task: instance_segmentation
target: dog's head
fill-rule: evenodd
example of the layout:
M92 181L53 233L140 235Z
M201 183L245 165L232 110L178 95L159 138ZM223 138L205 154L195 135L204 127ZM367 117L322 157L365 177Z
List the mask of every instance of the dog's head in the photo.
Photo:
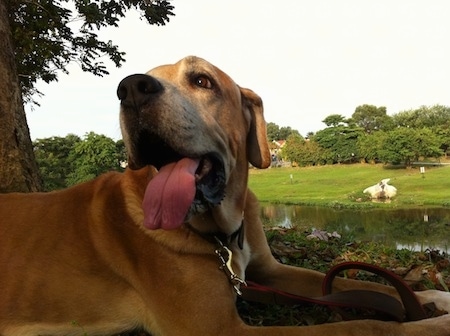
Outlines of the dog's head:
M223 208L219 220L225 220L231 217L223 212L230 211L236 212L242 210L246 190L248 162L259 168L269 167L270 159L266 136L266 130L261 99L250 90L241 88L234 83L232 79L216 67L204 60L196 57L187 57L175 64L160 66L144 74L131 75L122 80L118 87L117 93L121 103L120 117L122 133L128 152L128 163L130 168L137 169L147 165L154 165L160 172L150 183L144 199L145 225L150 228L175 228L197 214L209 211L218 212L217 208Z

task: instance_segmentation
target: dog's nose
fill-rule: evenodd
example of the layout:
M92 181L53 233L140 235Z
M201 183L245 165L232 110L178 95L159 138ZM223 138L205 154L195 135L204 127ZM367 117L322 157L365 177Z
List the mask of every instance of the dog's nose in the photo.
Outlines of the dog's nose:
M131 75L123 79L119 84L117 91L117 95L120 100L124 103L131 103L138 106L140 105L148 99L150 95L160 92L162 90L162 86L159 81L152 77L148 75L140 74L134 74L136 75Z

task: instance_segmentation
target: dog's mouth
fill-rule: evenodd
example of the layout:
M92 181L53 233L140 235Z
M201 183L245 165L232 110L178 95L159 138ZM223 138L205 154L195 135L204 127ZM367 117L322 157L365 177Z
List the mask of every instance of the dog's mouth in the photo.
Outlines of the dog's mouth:
M181 154L165 144L162 152L147 154L146 163L154 165L160 171L148 184L143 201L144 219L144 226L150 229L173 229L177 228L196 214L204 212L219 204L224 197L226 180L223 160L218 154L213 152L202 155L185 155Z

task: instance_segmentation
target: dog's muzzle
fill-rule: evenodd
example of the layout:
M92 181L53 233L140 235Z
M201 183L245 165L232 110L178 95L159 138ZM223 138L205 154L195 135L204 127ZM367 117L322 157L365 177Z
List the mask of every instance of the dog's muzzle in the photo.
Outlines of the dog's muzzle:
M143 207L145 219L143 224L150 229L175 229L192 216L196 214L204 212L220 203L224 196L226 179L224 165L220 155L214 151L207 153L201 153L189 152L189 143L177 144L177 148L170 144L175 141L160 135L168 133L159 130L158 122L153 122L152 114L164 113L155 109L155 103L164 89L158 80L148 75L138 74L129 76L122 80L119 85L117 91L125 121L127 148L133 153L129 153L132 163L129 167L133 169L148 165L154 165L159 171L158 175L152 179L147 187L143 203ZM145 118L149 120L136 122L135 120ZM177 134L170 135L176 139Z

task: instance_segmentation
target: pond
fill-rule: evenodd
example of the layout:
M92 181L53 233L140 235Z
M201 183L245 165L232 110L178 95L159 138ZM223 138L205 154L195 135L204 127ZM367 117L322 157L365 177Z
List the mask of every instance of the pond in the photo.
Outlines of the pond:
M386 209L357 210L351 209L338 210L324 207L303 206L274 204L262 204L262 219L265 226L293 227L310 232L313 228L326 231L331 233L335 231L350 240L373 241L382 242L384 245L420 251L428 249L434 249L449 253L450 249L450 208Z

